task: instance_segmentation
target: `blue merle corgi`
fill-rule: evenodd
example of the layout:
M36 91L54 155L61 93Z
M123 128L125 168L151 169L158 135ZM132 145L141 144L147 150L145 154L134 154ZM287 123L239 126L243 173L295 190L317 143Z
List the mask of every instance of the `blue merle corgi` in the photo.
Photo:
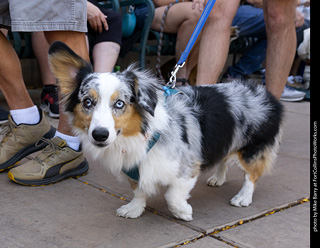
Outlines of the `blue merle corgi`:
M61 42L55 42L49 50L49 60L51 68L58 81L64 111L69 117L74 133L81 138L84 151L100 162L115 175L119 177L126 177L125 171L138 170L139 180L131 179L134 195L132 201L117 210L117 215L126 218L137 218L142 214L146 206L147 197L156 194L160 187L166 187L165 199L171 212L175 217L188 221L192 221L192 208L187 201L201 171L216 167L214 174L208 180L208 186L222 186L225 182L228 165L238 165L245 173L242 189L229 201L233 206L243 207L251 204L256 183L259 177L271 169L275 161L281 138L281 125L283 117L283 106L262 86L241 83L237 81L227 83L197 87L185 86L178 88L178 94L167 94L150 72L138 70L135 66L130 66L122 72L110 73L94 73L90 64L75 54L71 49ZM153 139L157 139L150 150L149 144Z

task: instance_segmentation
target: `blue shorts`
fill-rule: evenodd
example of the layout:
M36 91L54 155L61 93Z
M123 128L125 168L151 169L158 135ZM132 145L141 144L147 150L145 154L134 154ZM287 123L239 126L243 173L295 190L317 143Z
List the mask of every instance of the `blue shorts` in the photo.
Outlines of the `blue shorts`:
M13 31L29 32L44 31L70 31L87 32L87 0L0 0L0 28L11 29Z

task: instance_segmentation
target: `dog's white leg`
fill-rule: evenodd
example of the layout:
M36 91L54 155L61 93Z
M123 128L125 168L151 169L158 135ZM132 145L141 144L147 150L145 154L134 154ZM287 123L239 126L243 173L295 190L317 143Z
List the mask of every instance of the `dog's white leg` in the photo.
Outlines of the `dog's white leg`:
M226 179L226 175L228 167L228 165L224 162L222 162L218 164L216 170L213 175L209 178L208 177L207 184L210 186L221 186L225 183Z
M134 192L134 196L130 203L124 205L117 210L117 216L127 218L136 218L140 217L143 212L144 212L146 205L147 196L143 191L138 188L137 188L132 192Z
M189 194L192 189L196 183L197 177L192 177L194 178L184 179L179 179L168 187L168 189L165 195L165 198L167 202L168 206L169 209L176 218L182 219L186 221L191 221L192 219L192 208L190 204L188 204L187 199L189 199L190 195Z
M241 189L238 193L238 194L233 197L230 202L233 205L239 207L248 206L252 203L252 199L254 191L255 186L254 182L253 182L249 179L250 175L251 174L247 173L245 175L245 180Z

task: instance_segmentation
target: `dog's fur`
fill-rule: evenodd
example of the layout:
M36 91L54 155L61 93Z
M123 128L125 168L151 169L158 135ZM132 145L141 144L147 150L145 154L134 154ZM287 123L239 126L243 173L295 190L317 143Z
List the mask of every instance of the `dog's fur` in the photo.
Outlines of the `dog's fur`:
M123 168L128 169L139 165L140 180L134 186L134 197L130 203L116 210L118 216L133 218L139 217L145 209L147 196L155 194L160 186L168 187L165 196L170 210L175 217L188 221L192 220L192 208L187 202L191 190L194 186L201 170L217 166L216 171L208 180L209 186L220 186L225 182L228 165L237 164L245 173L244 183L238 194L231 199L231 204L235 206L247 206L251 204L256 181L264 173L270 170L274 162L281 138L281 123L283 112L282 105L268 92L261 86L236 82L199 87L181 87L178 94L165 97L164 92L155 78L149 72L136 70L133 65L123 72L111 73L93 73L91 65L79 57L63 43L57 42L52 45L49 52L49 60L51 68L58 81L65 113L69 116L74 133L81 138L84 151L103 163L114 175L119 176ZM148 141L157 131L161 134L158 141L148 153L147 151Z

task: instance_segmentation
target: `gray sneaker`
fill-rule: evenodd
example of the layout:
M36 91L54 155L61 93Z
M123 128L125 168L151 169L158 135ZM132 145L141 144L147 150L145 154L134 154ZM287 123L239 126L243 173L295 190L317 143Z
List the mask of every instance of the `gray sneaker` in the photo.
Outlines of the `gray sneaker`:
M17 125L9 114L8 121L1 124L2 128L1 127L0 135L3 135L3 138L0 143L0 171L8 169L19 162L24 157L32 153L40 150L44 148L46 144L40 142L36 147L36 142L42 137L46 138L50 138L54 136L55 132L55 128L53 128L45 117L43 111L39 111L40 115L40 120L38 124L31 125L23 124Z
M299 91L296 90L286 85L281 96L280 100L285 101L291 101L291 102L295 101L299 101L303 100L306 94L306 93Z

